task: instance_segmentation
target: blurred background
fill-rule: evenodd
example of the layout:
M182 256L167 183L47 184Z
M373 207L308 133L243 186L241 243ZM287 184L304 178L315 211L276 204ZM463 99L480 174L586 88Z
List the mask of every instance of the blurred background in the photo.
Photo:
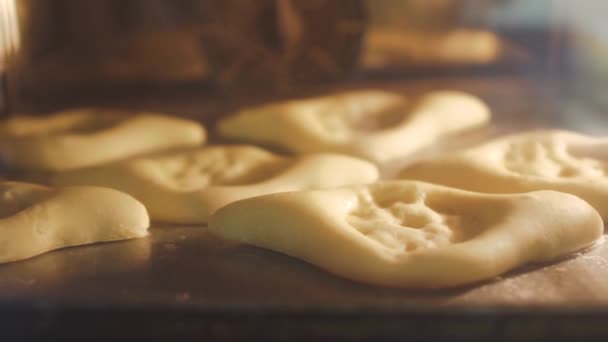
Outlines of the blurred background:
M218 103L211 111L220 111L231 104L295 96L318 91L369 85L393 85L399 82L409 89L479 84L481 90L505 95L523 88L512 82L521 82L556 100L571 99L573 103L601 109L608 105L604 92L608 84L608 22L604 17L608 9L608 1L593 0L245 0L0 0L0 37L1 109L3 113L26 111L38 112L65 106L88 104L129 104L139 106L147 103L204 101ZM184 115L192 115L205 109L183 108ZM519 96L513 93L510 102Z

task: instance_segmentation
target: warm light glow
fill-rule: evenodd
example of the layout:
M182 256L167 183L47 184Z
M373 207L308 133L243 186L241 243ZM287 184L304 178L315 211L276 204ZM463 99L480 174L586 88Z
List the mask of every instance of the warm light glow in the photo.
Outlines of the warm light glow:
M15 53L19 46L19 35L16 4L16 0L0 0L0 68L5 66L7 58Z

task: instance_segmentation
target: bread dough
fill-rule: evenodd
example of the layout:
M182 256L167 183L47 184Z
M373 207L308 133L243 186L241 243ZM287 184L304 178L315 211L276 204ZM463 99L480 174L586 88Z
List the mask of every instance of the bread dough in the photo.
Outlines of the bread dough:
M550 191L545 191L508 195L481 194L419 182L405 181L391 181L343 188L275 194L248 199L230 204L216 212L210 219L210 232L224 239L251 244L283 253L305 260L338 275L364 282L395 287L416 288L435 288L456 286L491 278L527 263L547 261L589 246L602 236L603 224L597 212L586 202L572 195Z
M437 32L431 32L414 29L376 27L366 30L361 59L361 64L367 68L384 68L398 66L420 66L427 67L438 66L488 64L496 62L501 56L503 52L503 45L498 35L491 31L461 28L452 30L441 30Z
M335 152L355 155L381 163L404 157L431 143L440 136L461 131L482 125L488 121L490 116L488 107L477 98L471 95L454 91L438 91L429 93L412 104L404 97L394 93L372 90L361 90L314 98L282 102L245 109L220 121L217 129L225 137L281 146L296 152Z
M553 130L543 130L505 136L456 154L420 162L400 172L400 178L426 181L474 191L494 193L513 193L540 190L554 190L573 194L592 204L604 218L608 218L608 151L608 139L591 137L567 131Z
M122 240L146 236L149 225L149 218L145 207L130 196L112 189L89 187L69 187L61 189L54 189L34 184L15 182L0 182L0 263L22 260L53 250L66 247L108 241Z
M62 171L99 164L149 152L178 147L198 146L206 140L206 131L201 125L193 121L152 113L141 113L136 115L110 110L83 109L56 113L43 117L22 115L11 118L0 124L0 153L9 164L19 168L48 171Z
M50 181L57 185L93 185L110 187L129 193L146 205L153 220L174 223L206 223L209 215L218 208L226 204L243 198L276 192L367 183L378 180L378 169L369 162L346 156L327 154L314 154L293 158L280 157L257 147L242 145L214 146L136 159L93 168L78 170L56 175Z

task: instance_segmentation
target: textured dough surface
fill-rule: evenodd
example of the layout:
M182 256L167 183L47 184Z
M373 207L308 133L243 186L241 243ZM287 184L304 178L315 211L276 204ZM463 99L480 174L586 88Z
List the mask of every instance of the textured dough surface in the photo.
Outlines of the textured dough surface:
M540 190L554 190L573 194L592 204L604 218L608 218L608 139L591 137L567 131L553 130L544 130L508 135L450 156L420 162L400 172L400 178L425 181L474 191L494 193L513 193Z
M59 189L54 189L34 184L14 182L1 182L0 187L0 263L22 260L50 251L66 247L93 243L128 239L146 236L149 225L149 218L145 207L133 198L116 190L92 187L70 187Z
M90 166L121 159L140 154L173 148L202 145L206 138L206 131L201 125L193 121L175 118L165 115L153 113L141 113L134 115L124 112L108 110L83 109L56 113L43 117L22 115L11 118L0 124L0 152L9 164L18 168L48 171L61 171Z
M245 109L219 122L218 127L220 134L226 137L254 142L277 145L295 152L334 152L350 154L378 162L386 162L404 157L430 144L438 138L444 135L458 132L485 124L490 116L488 107L477 98L469 94L453 91L438 91L429 93L413 103L399 94L374 90L360 90L307 99L282 102Z
M508 195L480 194L421 182L394 181L334 189L280 193L247 199L230 204L219 210L211 217L209 229L214 234L225 239L250 244L284 253L307 261L338 275L364 282L395 287L420 288L451 287L491 278L527 263L547 261L590 245L602 236L603 224L597 212L586 202L572 195L550 191L545 191Z
M92 168L77 170L55 175L50 182L57 185L93 185L110 187L130 194L146 205L153 220L174 223L206 223L210 213L230 202L248 197L276 192L369 183L378 179L378 170L374 165L366 161L347 156L328 154L314 154L293 158L280 157L257 147L244 145L212 146L167 154L145 157Z

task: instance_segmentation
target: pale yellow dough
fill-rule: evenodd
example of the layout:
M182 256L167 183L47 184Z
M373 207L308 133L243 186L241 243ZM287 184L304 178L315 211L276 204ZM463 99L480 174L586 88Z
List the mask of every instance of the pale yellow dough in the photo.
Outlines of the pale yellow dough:
M573 194L589 202L604 218L608 218L608 139L591 137L572 132L556 130L547 130L522 133L505 136L456 154L420 162L402 171L399 177L410 179L426 181L474 191L493 193L513 193L540 190L554 190Z
M56 113L45 116L18 115L0 123L0 154L12 166L24 169L46 171L61 171L96 165L145 153L180 147L198 146L205 142L206 130L196 122L155 113L129 113L112 110L83 109Z
M374 165L366 161L347 156L328 154L314 154L293 158L282 157L253 146L236 145L232 146L214 146L130 160L93 168L72 171L56 175L50 181L57 185L93 185L110 187L129 193L146 205L153 220L174 223L205 223L212 212L228 203L248 197L276 192L368 183L378 180L378 170Z
M483 125L490 119L489 108L479 99L469 94L453 91L438 91L429 93L412 103L399 94L375 90L360 90L313 98L275 103L242 110L220 121L217 129L225 137L280 146L295 152L335 152L349 154L365 158L380 163L387 162L405 157L425 146L429 145L441 136L462 131Z
M54 189L39 185L15 182L0 182L0 263L16 261L28 258L57 249L72 246L102 242L128 239L146 236L149 225L149 218L145 207L133 198L116 190L92 187L70 187L59 189Z
M457 286L491 278L527 263L548 261L591 245L602 236L603 224L597 212L586 202L572 195L550 191L545 191L508 195L496 195L476 193L419 182L393 181L344 188L274 194L247 199L230 204L216 212L210 219L210 232L222 238L266 248L305 260L338 275L362 282L394 287L415 288L433 288Z

